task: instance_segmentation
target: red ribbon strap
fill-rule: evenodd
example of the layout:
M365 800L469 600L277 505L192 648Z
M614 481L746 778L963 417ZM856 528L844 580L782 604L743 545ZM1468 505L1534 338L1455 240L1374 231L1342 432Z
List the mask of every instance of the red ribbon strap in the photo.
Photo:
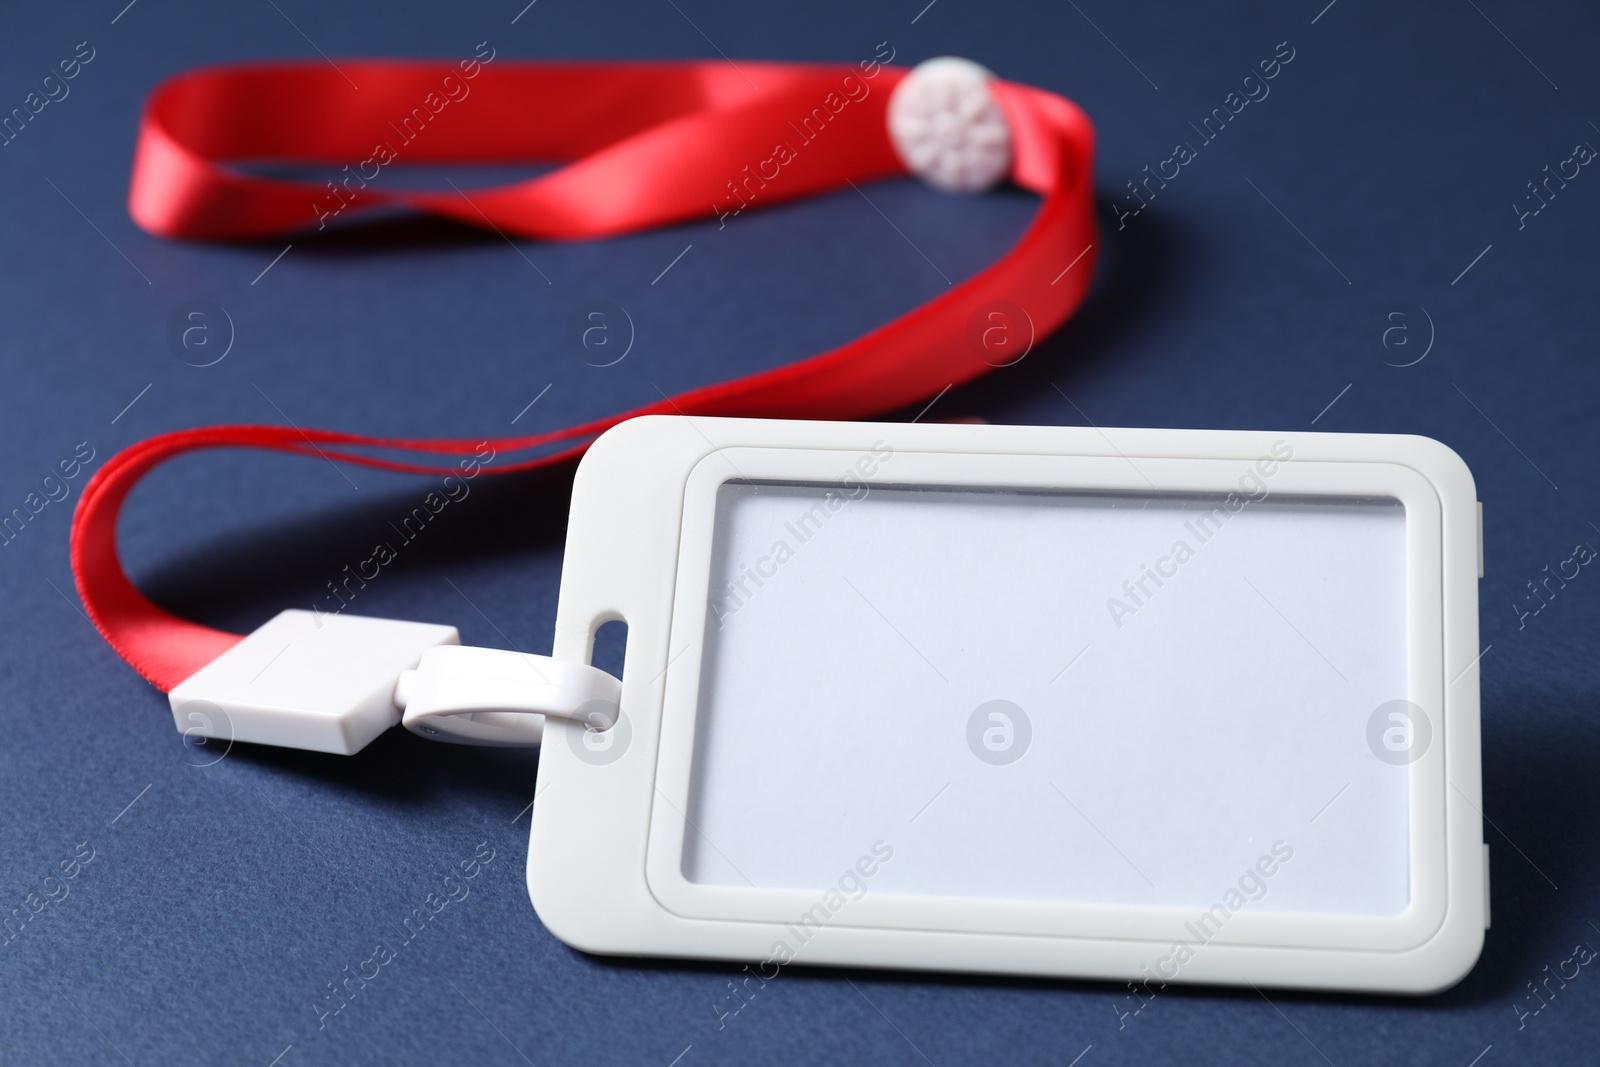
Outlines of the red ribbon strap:
M906 72L899 68L745 63L624 64L534 64L469 60L461 63L353 61L339 65L265 64L199 70L171 78L151 93L141 122L129 198L130 211L140 226L164 236L211 239L258 238L315 229L364 209L399 206L526 238L583 239L705 217L740 207L735 186L756 206L905 172L888 138L885 110L890 89ZM903 407L992 369L968 340L969 324L997 299L1017 305L1038 337L1057 329L1083 298L1093 267L1092 130L1085 115L1065 98L998 80L991 86L1013 131L1013 182L1042 196L1040 211L1017 244L1000 260L935 299L838 348L773 369L692 390L627 412L549 433L488 441L498 452L563 445L549 455L484 470L499 474L562 462L581 453L593 437L626 418L656 413L823 419L861 418ZM76 584L90 618L119 655L158 688L168 691L241 638L175 617L139 594L122 570L115 547L116 517L127 494L145 472L174 455L200 448L243 447L329 455L354 463L401 471L449 473L454 469L376 458L359 449L398 450L463 458L477 451L479 440L396 440L269 426L227 426L172 432L132 445L109 460L87 484L74 516L70 555ZM389 163L499 163L573 160L532 180L457 194L390 189ZM263 162L342 165L340 180L322 185L257 176L234 165ZM777 144L790 146L783 162L774 162Z

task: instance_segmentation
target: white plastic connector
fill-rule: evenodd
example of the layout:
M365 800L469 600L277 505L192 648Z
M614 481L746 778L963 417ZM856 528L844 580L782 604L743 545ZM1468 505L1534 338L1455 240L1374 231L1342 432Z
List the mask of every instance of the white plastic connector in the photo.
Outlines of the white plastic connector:
M974 62L956 57L940 57L919 63L894 88L887 107L890 138L906 169L930 184L948 192L977 193L995 186L1010 173L1013 151L1012 136L1008 121L991 87L992 73Z
M436 740L475 745L520 746L540 744L545 716L571 719L595 730L607 729L617 721L622 684L615 677L590 665L512 651L474 647L450 646L432 648L423 653L417 669L404 671L395 690L395 704L403 709L403 724L407 729Z
M173 689L168 696L179 732L230 741L243 741L340 754L354 754L401 719L392 697L400 673L417 665L426 649L460 642L454 627L359 616L285 610Z

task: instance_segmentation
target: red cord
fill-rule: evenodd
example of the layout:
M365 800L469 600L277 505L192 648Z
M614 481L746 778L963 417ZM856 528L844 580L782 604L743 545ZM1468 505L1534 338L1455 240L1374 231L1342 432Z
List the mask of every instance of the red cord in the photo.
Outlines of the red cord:
M742 74L721 63L621 64L479 63L470 77L466 64L364 61L327 65L273 64L214 68L178 75L153 91L142 117L129 200L134 219L151 232L172 237L238 240L298 232L373 206L396 205L531 239L584 239L704 217L739 206L728 186L758 166L755 206L904 172L887 137L885 105L902 69L762 63L741 64ZM1060 96L998 81L993 87L1014 133L1013 182L1042 196L1040 210L1018 243L996 263L923 305L840 347L784 366L684 392L640 408L550 433L488 440L497 452L565 444L552 454L483 471L500 475L571 460L608 427L639 414L677 414L852 420L903 407L993 369L968 345L968 324L986 303L1003 299L1024 309L1038 337L1054 331L1079 304L1092 274L1095 233L1091 177L1092 130L1084 113ZM365 456L363 447L465 457L478 450L480 440L404 440L270 426L223 426L171 432L138 443L113 456L88 482L74 514L70 555L75 581L89 617L114 649L147 680L166 692L241 639L164 612L140 593L123 572L116 550L116 519L128 491L153 466L187 451L224 446L316 454L328 445L345 461L391 470L443 474L455 469ZM378 144L389 144L396 162L490 163L572 159L566 166L532 180L463 194L390 191L360 177L378 168ZM339 189L249 175L227 164L265 160L348 165ZM825 107L826 127L809 142L791 124ZM779 141L794 149L775 175L767 166Z

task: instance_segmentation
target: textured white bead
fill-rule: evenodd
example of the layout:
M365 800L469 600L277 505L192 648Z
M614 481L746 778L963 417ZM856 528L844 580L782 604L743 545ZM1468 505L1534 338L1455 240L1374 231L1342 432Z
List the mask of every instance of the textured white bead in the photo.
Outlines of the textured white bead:
M952 192L972 193L987 190L1002 181L1010 171L1012 152L1011 129L990 87L991 73L976 63L958 57L939 57L919 63L896 85L887 107L890 138L907 169L935 187Z

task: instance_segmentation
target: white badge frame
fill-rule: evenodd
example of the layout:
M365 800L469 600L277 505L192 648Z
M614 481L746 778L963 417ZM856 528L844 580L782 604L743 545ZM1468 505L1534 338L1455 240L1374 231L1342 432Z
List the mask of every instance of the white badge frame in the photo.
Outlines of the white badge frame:
M629 626L616 758L594 758L580 723L551 723L542 744L527 869L530 897L542 922L566 944L593 953L1067 977L1428 993L1452 986L1477 962L1488 921L1487 853L1481 827L1477 580L1481 573L1481 519L1471 472L1452 450L1425 437L1393 435L808 422L655 416L624 422L594 442L575 478L553 657L588 664L598 627L615 619ZM712 528L718 488L726 482L838 483L846 473L871 486L1043 489L1117 493L1226 493L1236 488L1240 472L1287 441L1294 456L1272 476L1272 491L1294 497L1387 497L1404 505L1408 700L1437 712L1434 742L1407 770L1410 904L1395 916L1242 912L1171 975L1167 964L1193 911L1167 907L957 898L873 891L797 945L790 925L823 891L696 884L682 871L701 656L709 589ZM892 449L893 464L861 462L876 449Z

